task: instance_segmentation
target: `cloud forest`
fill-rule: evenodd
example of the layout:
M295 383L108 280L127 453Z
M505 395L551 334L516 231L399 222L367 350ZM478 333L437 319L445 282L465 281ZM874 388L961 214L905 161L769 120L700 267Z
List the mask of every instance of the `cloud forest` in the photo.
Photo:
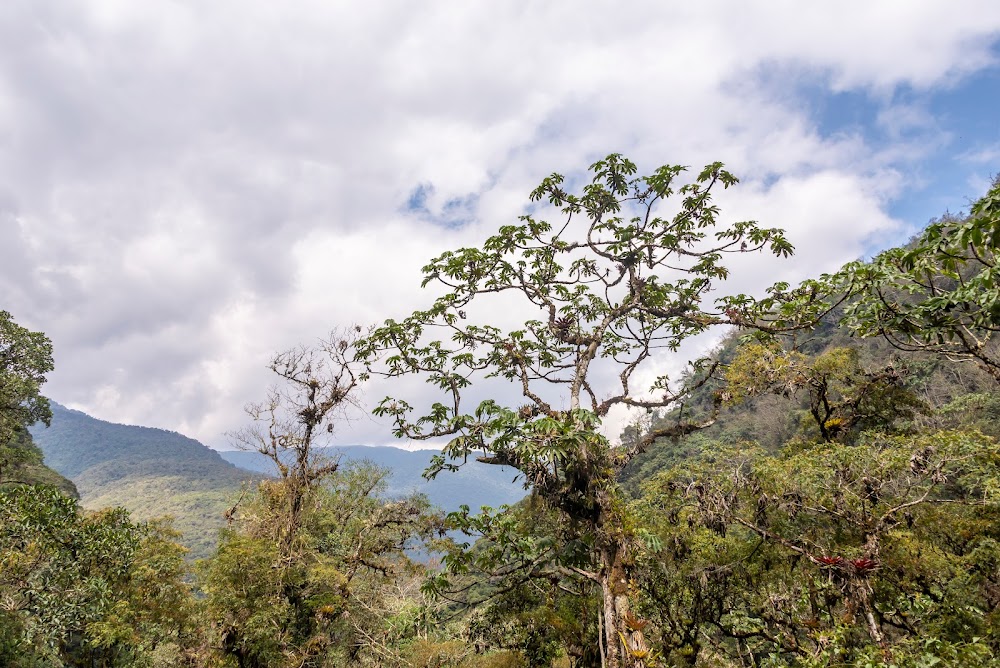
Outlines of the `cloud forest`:
M267 362L272 384L262 387L229 441L264 466L240 470L179 434L102 431L46 398L45 385L59 354L48 337L0 310L0 664L11 668L100 667L310 668L361 667L744 668L994 666L1000 658L1000 352L995 334L1000 328L1000 181L994 180L963 213L941 213L906 243L798 282L776 280L765 289L739 290L741 273L780 277L796 250L783 229L725 215L720 200L742 186L723 164L642 166L613 153L573 176L548 175L486 240L428 256L422 269L423 307L388 312L376 323L329 323L329 335L275 353ZM394 486L391 467L343 456L333 445L338 428L366 411L363 394L378 387L374 415L391 424L399 443L428 443L421 488ZM500 470L523 492L491 508L469 487L445 509L431 499L469 471Z

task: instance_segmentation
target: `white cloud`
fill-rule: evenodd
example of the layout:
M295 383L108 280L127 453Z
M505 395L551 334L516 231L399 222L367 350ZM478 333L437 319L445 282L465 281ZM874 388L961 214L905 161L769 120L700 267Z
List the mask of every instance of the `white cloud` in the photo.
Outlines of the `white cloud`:
M994 142L994 143L979 147L976 150L968 151L959 156L959 159L973 164L994 165L1000 162L1000 142Z
M180 429L215 445L242 420L239 406L265 391L264 364L272 351L312 339L336 325L402 315L433 297L418 289L419 267L440 250L482 240L491 230L522 212L528 191L549 172L578 170L609 151L624 151L647 169L665 162L699 165L721 158L747 182L722 201L733 216L788 228L800 251L796 260L766 270L792 280L863 253L872 234L894 229L886 206L906 188L908 166L950 137L923 108L893 100L898 86L932 93L993 62L1000 10L993 2L728 3L405 3L124 2L13 2L0 7L0 294L17 319L47 332L56 343L58 368L47 388L53 397L107 418ZM861 92L882 108L884 144L854 130L823 135L800 91L803 80L822 90ZM385 428L361 419L343 438L385 442ZM424 217L405 213L406 199L421 185L430 187ZM457 228L434 223L455 218L450 203L476 220Z

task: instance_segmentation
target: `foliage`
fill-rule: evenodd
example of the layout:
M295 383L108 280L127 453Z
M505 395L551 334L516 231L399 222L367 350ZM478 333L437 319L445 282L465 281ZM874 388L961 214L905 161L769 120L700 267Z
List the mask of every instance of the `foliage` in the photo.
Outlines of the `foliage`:
M45 374L53 370L52 347L47 337L39 332L32 332L16 324L8 312L0 310L0 444L5 444L11 440L16 430L40 421L48 424L51 414L47 399L40 394L41 385L45 382Z
M558 513L533 496L512 507L481 508L479 514L472 514L468 506L448 515L447 526L475 540L474 545L458 542L446 546L443 561L446 569L426 584L426 591L450 603L448 613L455 616L468 608L474 611L466 620L468 638L479 647L492 650L503 649L519 651L531 665L548 665L559 655L587 665L600 662L598 633L603 606L598 585L582 568L590 565L590 546L560 523Z
M26 428L38 422L49 425L52 415L48 399L39 393L46 379L44 375L53 369L52 346L47 337L39 332L32 332L16 324L8 312L0 310L0 487L40 483L56 485L72 496L76 496L76 490L71 482L63 478L42 464L41 455Z
M851 443L866 429L905 431L925 429L974 429L993 436L1000 435L992 406L996 403L995 382L985 371L971 364L960 364L928 353L900 351L881 338L852 338L848 329L839 326L839 312L833 312L814 327L785 342L790 351L781 352L774 341L760 342L748 341L738 330L727 336L713 355L725 368L741 356L750 365L726 371L737 382L724 390L726 399L713 426L667 442L638 455L622 472L622 483L632 496L639 496L641 483L656 474L714 447L716 443L757 442L767 453L776 453L792 439L814 440L822 438L810 406L817 393L801 383L790 387L772 382L774 371L767 371L770 358L789 355L806 366L838 349L853 348L858 363L849 365L858 372L848 376L849 383L834 382L832 398L836 404L841 396L837 390L865 384L884 371L894 378L886 389L903 400L896 413L895 400L878 403L885 412L882 419L869 421L837 436L839 440ZM647 416L652 427L677 421L677 412L681 409L694 420L709 413L718 388L703 387L693 392L682 408ZM621 437L624 442L633 439L637 426L640 432L646 427L641 424L627 427ZM755 389L752 398L742 391L752 385ZM759 359L748 352L761 345ZM788 388L789 396L780 391Z
M861 364L859 350L853 347L830 348L811 360L801 353L784 350L774 344L749 343L741 348L726 370L727 389L725 395L729 401L734 403L763 394L776 394L788 397L804 391L807 396L808 410L814 427L824 442L844 441L867 429L885 429L900 419L909 419L924 407L914 394L902 384L906 373L899 360L891 361L878 369L864 369Z
M936 416L939 424L946 427L954 429L976 430L996 438L1000 438L1000 393L974 392L968 394L964 394L941 407Z
M0 636L0 664L21 667L77 665L132 666L148 664L157 646L171 642L180 647L185 629L184 620L191 602L187 587L182 583L184 573L182 549L172 542L175 535L163 524L133 524L121 509L82 515L75 501L52 488L23 486L0 492L0 596L4 602Z
M475 652L473 648L459 641L448 641L438 642L421 640L414 643L409 649L402 665L408 668L522 668L527 665L517 653L504 651L484 655Z
M202 587L207 595L208 611L226 665L253 666L300 666L379 665L394 654L399 639L391 621L401 603L396 594L399 579L406 577L410 566L403 552L417 535L425 535L433 528L421 499L385 501L377 497L385 472L370 468L359 467L329 473L303 497L295 532L289 536L286 527L289 491L286 481L262 481L256 493L242 502L232 528L224 533L217 555L201 567Z
M1000 382L1000 358L993 337L1000 329L1000 270L997 264L996 249L1000 244L1000 180L996 180L987 194L974 204L967 219L949 216L930 224L908 247L891 249L880 254L870 262L857 262L846 265L832 280L833 291L845 291L852 297L845 311L844 324L862 336L882 336L900 350L930 351L944 354L953 359L975 361Z
M288 554L297 531L303 503L313 487L338 469L338 460L326 460L320 447L322 438L334 431L335 422L354 401L352 393L358 382L348 354L362 328L358 327L343 336L333 333L314 348L302 346L277 354L268 367L284 382L284 386L272 386L264 403L248 404L245 410L252 421L251 425L233 434L232 438L240 449L253 451L271 460L282 483L288 507L275 527L281 534L282 553Z
M285 383L270 390L266 402L246 408L254 423L233 436L238 443L272 459L278 479L263 481L228 513L232 526L223 534L217 555L202 567L201 577L219 663L238 667L377 665L399 665L399 634L409 627L395 625L392 620L403 607L396 592L411 565L403 552L418 537L428 535L436 527L425 500L419 497L388 501L381 498L386 472L367 466L342 468L338 461L323 458L317 447L351 399L356 380L350 362L351 338L332 336L315 348L300 347L277 355L269 366Z
M736 663L743 656L770 657L765 665L864 665L865 657L877 657L876 666L892 657L900 665L916 665L929 647L921 641L932 638L940 645L941 659L959 650L990 657L997 653L997 619L1000 516L1000 448L994 440L964 432L942 432L913 437L879 437L855 446L824 445L776 458L751 448L726 448L662 475L649 484L639 512L653 519L659 549L650 553L643 566L650 572L643 582L651 618L659 623L654 637L670 652L693 663L700 657L727 656Z

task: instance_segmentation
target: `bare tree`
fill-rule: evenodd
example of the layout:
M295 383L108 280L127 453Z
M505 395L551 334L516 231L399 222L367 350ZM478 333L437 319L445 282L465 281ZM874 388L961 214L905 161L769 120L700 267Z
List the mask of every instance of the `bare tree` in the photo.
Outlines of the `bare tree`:
M269 367L283 383L270 387L265 402L247 404L245 410L253 423L229 435L235 445L243 450L260 453L272 461L282 483L281 488L287 499L287 516L280 526L282 551L287 555L298 529L304 500L314 486L337 470L340 461L321 451L325 440L334 432L336 421L348 418L348 410L358 406L355 394L359 379L353 365L354 347L363 330L359 325L350 329L332 332L313 347L299 346L277 354L272 358Z

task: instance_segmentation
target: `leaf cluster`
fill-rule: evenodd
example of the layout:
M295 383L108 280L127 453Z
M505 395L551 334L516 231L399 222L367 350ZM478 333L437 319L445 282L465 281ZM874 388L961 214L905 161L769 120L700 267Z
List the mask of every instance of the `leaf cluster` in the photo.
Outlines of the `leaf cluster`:
M850 295L843 322L862 336L881 336L901 350L939 352L957 359L970 359L981 365L996 379L1000 380L1000 365L993 339L1000 326L1000 269L997 265L996 249L1000 240L1000 182L996 182L988 192L974 204L968 217L947 216L930 224L909 246L885 251L871 261L850 263L831 279L834 288Z

